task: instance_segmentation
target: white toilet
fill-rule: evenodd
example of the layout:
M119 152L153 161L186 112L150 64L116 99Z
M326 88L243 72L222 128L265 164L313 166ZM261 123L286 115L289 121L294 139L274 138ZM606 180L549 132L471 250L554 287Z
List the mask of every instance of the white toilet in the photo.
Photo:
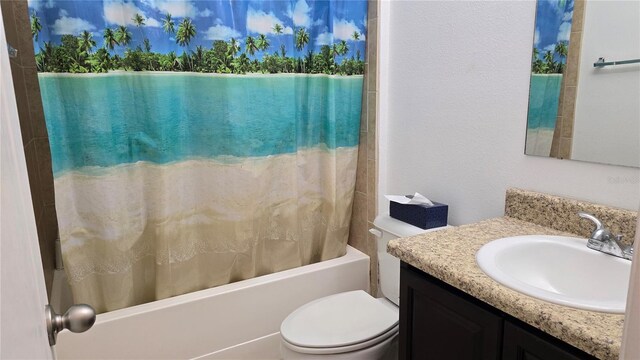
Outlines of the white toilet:
M387 244L391 239L416 235L421 233L443 229L439 228L424 230L394 219L385 214L376 218L374 224L381 232L374 229L370 231L378 236L378 255L380 292L383 298L375 298L361 290L346 292L324 297L306 304L291 313L281 324L281 345L283 359L315 359L329 360L347 359L352 360L397 359L397 343L399 312L398 306L399 302L400 261L386 252Z

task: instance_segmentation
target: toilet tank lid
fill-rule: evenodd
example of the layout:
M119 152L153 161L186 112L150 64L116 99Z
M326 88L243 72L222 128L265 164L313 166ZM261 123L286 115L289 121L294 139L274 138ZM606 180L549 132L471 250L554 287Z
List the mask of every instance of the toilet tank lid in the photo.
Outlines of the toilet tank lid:
M379 229L394 235L398 237L407 237L429 232L442 229L449 226L427 229L426 230L409 224L396 219L392 218L387 214L383 214L376 217L374 221L374 225Z

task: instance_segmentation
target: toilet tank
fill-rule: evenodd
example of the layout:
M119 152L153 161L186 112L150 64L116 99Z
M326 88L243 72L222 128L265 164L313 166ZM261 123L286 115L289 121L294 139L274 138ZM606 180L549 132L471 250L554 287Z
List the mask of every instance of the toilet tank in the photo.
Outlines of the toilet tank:
M387 214L378 216L373 223L380 232L378 232L372 229L372 233L377 236L377 250L379 270L379 296L383 296L399 306L400 263L399 259L387 253L387 245L390 240L402 237L407 237L417 235L423 233L435 231L448 227L442 227L425 230L392 218Z

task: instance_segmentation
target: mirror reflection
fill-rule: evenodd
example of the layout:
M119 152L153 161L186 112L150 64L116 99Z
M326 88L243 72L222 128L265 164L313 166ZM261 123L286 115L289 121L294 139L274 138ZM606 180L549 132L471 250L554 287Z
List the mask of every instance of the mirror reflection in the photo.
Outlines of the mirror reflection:
M542 0L537 2L533 48L526 148L525 154L636 167L640 167L640 1L602 1Z

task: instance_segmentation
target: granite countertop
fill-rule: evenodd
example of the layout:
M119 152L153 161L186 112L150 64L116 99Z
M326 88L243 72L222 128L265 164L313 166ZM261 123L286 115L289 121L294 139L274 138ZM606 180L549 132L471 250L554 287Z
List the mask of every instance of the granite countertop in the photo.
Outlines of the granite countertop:
M618 359L622 336L624 315L610 314L576 309L554 304L525 295L501 285L486 275L478 266L475 259L476 252L485 244L495 239L512 236L537 234L575 236L575 235L506 216L476 223L391 241L388 246L388 252L405 262L447 283L492 306L580 349L601 359Z

